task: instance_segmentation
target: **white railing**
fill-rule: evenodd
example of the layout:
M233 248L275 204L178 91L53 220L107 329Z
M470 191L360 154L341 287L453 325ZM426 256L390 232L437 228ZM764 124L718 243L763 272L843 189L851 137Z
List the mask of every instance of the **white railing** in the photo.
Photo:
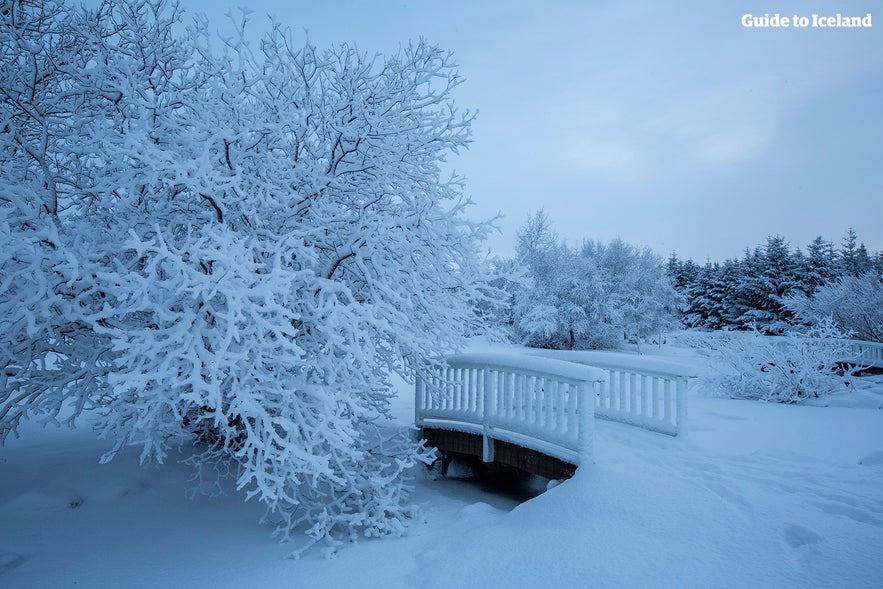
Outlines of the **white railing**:
M599 394L606 376L603 371L564 361L510 353L466 353L447 358L447 367L438 370L428 379L418 379L416 383L416 425L420 427L448 429L482 435L483 442L482 460L489 462L494 460L493 440L500 440L526 447L577 465L591 455L594 411L593 399Z
M883 343L858 340L847 340L846 343L849 347L849 353L851 357L846 361L853 362L862 367L868 368L872 367L879 368L883 368Z
M532 350L531 355L573 362L605 370L608 376L596 397L594 414L600 418L615 421L674 436L687 437L687 388L689 379L695 377L692 369L664 360L613 352L583 351Z

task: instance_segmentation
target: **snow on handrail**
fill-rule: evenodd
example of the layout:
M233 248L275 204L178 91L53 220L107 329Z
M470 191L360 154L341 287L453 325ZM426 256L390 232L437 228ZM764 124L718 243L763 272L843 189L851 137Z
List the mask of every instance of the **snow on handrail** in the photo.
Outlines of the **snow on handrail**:
M599 394L601 382L606 378L604 371L560 360L527 356L523 354L488 352L460 354L448 358L446 367L436 369L428 379L417 379L415 387L416 399L415 422L417 426L456 430L480 434L483 440L482 460L489 462L494 460L494 439L512 442L577 465L591 456L594 412L593 399Z
M585 350L566 350L532 349L528 353L536 357L551 358L595 367L606 370L634 370L644 374L665 377L678 378L682 377L691 378L696 376L694 368L668 360L620 352Z
M600 393L596 398L595 415L600 418L628 424L669 435L685 437L687 433L687 387L689 379L697 376L692 368L665 360L616 352L553 350L530 350L530 355L568 361L602 369L607 372L607 378L600 388Z
M520 353L496 352L470 352L448 356L447 361L448 365L464 367L468 366L491 367L495 369L514 370L539 376L552 376L576 382L585 381L603 380L607 376L603 370L560 359L538 356L526 356Z

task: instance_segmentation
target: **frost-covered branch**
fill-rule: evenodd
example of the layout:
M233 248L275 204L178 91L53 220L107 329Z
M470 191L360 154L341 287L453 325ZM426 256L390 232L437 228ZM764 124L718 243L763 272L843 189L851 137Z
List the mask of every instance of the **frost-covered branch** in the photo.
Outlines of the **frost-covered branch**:
M478 246L490 226L465 220L462 181L441 178L440 162L469 143L472 113L457 110L450 94L462 81L449 54L421 40L388 57L368 56L345 44L323 51L307 43L299 48L285 29L277 25L254 47L247 41L247 18L235 20L236 32L216 45L203 18L183 28L177 8L159 0L107 0L92 11L49 0L10 4L0 23L0 278L0 439L16 431L23 418L55 419L73 402L72 421L85 410L98 410L100 432L115 441L105 460L126 444L140 445L143 460L162 461L188 435L198 450L189 460L209 487L212 473L235 473L239 489L265 503L283 538L300 529L332 547L353 536L398 533L414 514L402 474L427 452L403 434L380 434L392 392L390 370L411 378L423 361L457 349L480 320L472 308L492 292L482 283Z

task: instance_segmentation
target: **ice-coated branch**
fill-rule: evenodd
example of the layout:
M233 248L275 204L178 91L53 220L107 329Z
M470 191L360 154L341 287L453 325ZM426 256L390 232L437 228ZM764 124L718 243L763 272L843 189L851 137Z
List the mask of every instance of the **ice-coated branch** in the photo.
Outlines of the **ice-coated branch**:
M409 377L422 368L418 360L455 351L478 321L472 306L487 297L479 266L478 245L488 226L466 220L462 181L441 178L441 161L469 144L472 114L456 109L451 92L462 82L450 55L421 39L391 56L369 56L344 43L323 51L308 43L299 47L278 23L257 45L249 42L246 16L234 20L235 33L217 43L202 20L183 28L177 8L161 0L105 0L93 11L55 0L15 3L0 18L0 298L0 437L14 432L23 418L52 420L97 409L100 433L113 440L107 459L126 443L140 445L143 460L166 461L184 439L193 442L196 480L213 490L212 476L230 472L245 495L263 501L282 538L302 532L332 548L352 537L400 533L417 511L408 501L407 469L427 453L405 433L386 430L392 370Z

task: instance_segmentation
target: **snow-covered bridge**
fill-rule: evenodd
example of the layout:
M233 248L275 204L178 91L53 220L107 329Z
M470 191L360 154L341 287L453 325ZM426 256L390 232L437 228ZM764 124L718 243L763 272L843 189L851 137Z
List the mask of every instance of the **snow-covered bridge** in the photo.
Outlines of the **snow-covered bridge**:
M447 359L447 366L439 369L428 379L417 379L415 424L429 444L445 452L477 456L485 462L498 462L551 478L563 478L572 475L578 465L591 458L594 418L603 418L674 436L687 436L687 387L689 379L695 376L690 368L664 360L617 352L531 350L519 352L460 353ZM848 363L867 368L883 369L883 344L850 339Z
M446 367L435 372L431 378L416 382L416 422L428 444L446 452L473 455L486 462L498 462L551 478L567 478L592 455L593 421L596 416L671 435L684 436L687 430L687 382L693 375L689 369L669 362L621 353L536 350L528 353L469 353L449 357Z
M869 369L883 370L883 343L858 340L847 340L850 356L845 362Z

